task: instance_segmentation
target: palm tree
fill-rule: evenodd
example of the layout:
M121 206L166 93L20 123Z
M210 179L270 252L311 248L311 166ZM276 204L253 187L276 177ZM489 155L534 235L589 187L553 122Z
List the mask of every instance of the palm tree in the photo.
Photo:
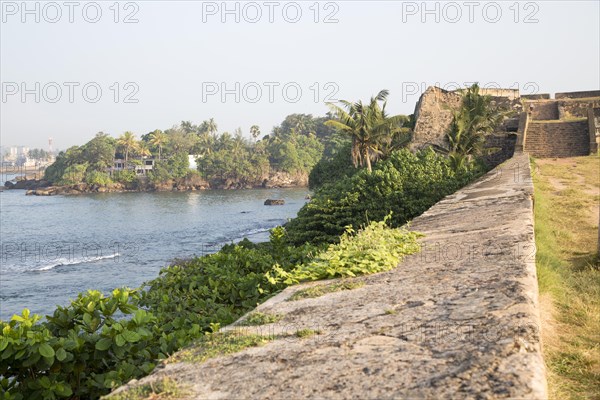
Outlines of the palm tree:
M503 119L510 112L493 106L491 96L479 95L479 85L476 83L464 91L462 97L462 103L460 108L452 112L453 116L452 122L446 135L449 143L449 149L447 153L454 168L458 170L462 168L471 160L472 156L478 156L484 154L484 148L487 135L493 132Z
M243 151L245 147L245 141L241 133L236 133L232 141L231 145L231 149L232 153L235 157L239 157Z
M255 141L256 141L261 132L260 133L260 129L258 125L254 125L250 127L250 131L251 135Z
M351 156L355 167L366 165L368 172L372 171L371 161L375 161L383 155L381 148L383 142L389 141L402 130L402 124L409 120L405 115L388 116L385 110L387 97L390 91L382 90L376 96L371 98L369 104L364 104L360 101L353 103L343 100L339 102L345 107L343 108L331 103L327 103L332 113L337 118L325 122L325 125L335 128L349 135L352 140L352 149ZM378 102L383 102L382 106Z
M160 130L156 130L150 134L150 139L149 141L151 145L158 147L159 153L159 160L161 160L162 150L163 145L164 145L168 142L168 138L166 134Z
M198 131L198 127L194 125L193 125L191 121L182 121L180 125L181 130L182 130L186 133L195 133Z
M233 146L233 139L230 133L228 132L223 132L218 140L219 151L220 150L230 150Z
M210 118L206 123L206 131L210 134L214 136L217 132L218 131L218 127L214 119L215 118Z
M117 141L118 145L124 148L125 154L125 168L127 168L128 156L130 151L135 148L136 144L136 140L135 136L132 132L128 131L127 131L120 136Z
M141 159L152 155L147 143L143 141L139 141L138 143L137 141L135 148L135 152L139 155Z

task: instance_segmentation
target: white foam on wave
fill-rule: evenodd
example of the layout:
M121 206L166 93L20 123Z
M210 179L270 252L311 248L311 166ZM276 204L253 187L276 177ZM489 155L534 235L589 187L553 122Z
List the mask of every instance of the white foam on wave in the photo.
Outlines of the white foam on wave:
M120 255L117 253L105 256L93 257L88 257L72 259L62 259L58 260L54 263L46 265L34 269L31 271L48 271L61 266L83 264L88 263L92 263L98 261L106 259L112 259L117 257Z

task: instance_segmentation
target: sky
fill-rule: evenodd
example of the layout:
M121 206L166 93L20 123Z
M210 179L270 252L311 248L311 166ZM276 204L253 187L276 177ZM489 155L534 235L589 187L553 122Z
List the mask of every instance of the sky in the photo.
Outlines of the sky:
M599 89L600 83L600 1L459 2L343 1L265 1L249 2L153 1L41 2L1 1L0 76L2 87L0 110L0 144L47 148L51 136L56 150L83 144L100 131L117 136L128 130L140 135L159 129L167 129L185 119L197 124L214 117L221 132L241 128L246 136L255 123L264 135L291 113L325 114L327 101L368 99L382 89L389 89L388 110L393 114L411 114L422 91L433 85L451 89L478 81L484 87L515 88L526 94Z

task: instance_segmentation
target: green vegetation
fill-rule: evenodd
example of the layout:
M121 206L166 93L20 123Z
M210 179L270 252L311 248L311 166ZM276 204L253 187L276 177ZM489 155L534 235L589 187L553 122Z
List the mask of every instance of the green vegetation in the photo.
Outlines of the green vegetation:
M325 149L331 146L331 138L335 131L324 124L328 117L315 118L306 114L291 114L278 126L274 127L271 133L258 140L260 128L254 124L249 131L253 139L244 138L240 127L232 134L225 132L219 134L216 122L212 118L197 126L186 120L178 126L165 130L155 130L138 138L131 132L125 132L116 139L101 132L83 146L74 146L59 154L55 162L46 169L45 177L51 184L66 185L85 183L101 186L108 186L114 183L120 183L128 189L137 189L145 185L147 180L156 185L176 180L204 179L216 187L226 184L236 187L258 186L273 173L282 172L294 175L308 175L312 168L321 158ZM153 159L155 164L147 176L135 174L136 168L149 158ZM196 155L198 171L190 171L188 155ZM124 170L111 170L116 159L125 165Z
M247 348L259 346L266 344L273 339L273 337L251 334L243 334L233 331L234 332L210 333L205 335L195 342L193 346L178 353L171 361L180 361L197 363L201 363L209 359L229 354L236 353Z
M273 314L258 312L253 312L243 321L237 325L244 326L255 326L269 324L274 323L280 321L284 316L280 314Z
M420 235L402 228L391 229L386 223L389 218L385 218L382 222L373 222L355 234L352 228L347 228L346 232L341 236L339 243L330 245L326 251L320 253L309 262L305 264L300 264L289 272L279 268L274 268L276 275L269 275L271 283L283 282L287 285L295 284L299 282L325 279L353 277L361 275L383 272L395 268L400 260L406 255L416 253L420 248L417 239Z
M478 163L470 162L457 169L451 159L430 150L414 154L402 148L413 120L403 116L388 117L385 112L386 91L382 91L367 104L344 102L346 110L332 106L333 113L321 119L302 114L290 115L268 135L253 144L242 138L241 132L217 134L217 124L211 119L197 126L185 121L176 128L148 133L138 140L129 132L116 139L101 133L82 147L75 146L62 153L46 172L46 178L53 182L85 182L100 185L118 182L130 188L143 184L132 168L106 175L115 158L122 158L127 165L139 165L150 153L159 159L147 179L155 184L175 179L206 179L212 182L232 181L243 186L272 170L293 173L308 173L315 164L311 179L319 188L314 197L287 226L273 229L269 242L256 244L247 240L225 246L217 253L175 263L161 271L159 276L136 290L117 289L108 297L94 290L80 295L68 307L60 307L44 321L26 311L7 322L0 321L0 385L3 399L97 398L123 383L150 373L158 362L167 358L179 349L196 344L178 354L184 361L200 361L264 343L271 338L218 332L220 326L230 324L284 288L299 282L333 278L345 278L386 271L396 267L402 258L419 250L418 234L399 227L483 172ZM307 297L338 290L351 290L361 284L343 281L296 294ZM273 323L281 316L255 313L248 318L250 324ZM188 154L198 154L199 172L188 170ZM307 337L320 332L307 329L296 332L297 337ZM258 126L252 126L251 133L255 141L261 132ZM153 388L149 395L161 395Z
M364 104L360 101L354 103L344 100L339 101L345 108L332 104L328 104L335 118L326 122L326 125L335 128L349 136L352 141L351 151L352 161L355 167L366 165L368 172L372 170L371 161L384 157L396 148L408 143L410 136L402 127L408 121L408 117L401 115L389 117L385 110L387 97L390 91L382 90L376 96L371 98L368 104ZM385 150L389 151L386 155Z
M168 378L164 378L154 382L135 387L120 393L108 396L105 398L112 400L159 400L157 399L170 400L178 399L187 394L187 391L178 384L175 380Z
M600 331L600 259L597 253L599 191L600 184L598 172L600 168L599 158L594 156L554 160L536 160L534 177L535 195L535 230L537 251L536 260L542 309L542 339L544 346L544 356L548 369L550 399L600 399L600 341L598 335Z
M479 95L479 85L476 83L463 91L461 107L452 113L453 117L452 122L446 136L449 143L449 150L441 149L447 154L455 170L468 169L470 164L474 162L474 158L484 154L484 147L487 135L491 134L502 121L509 112L493 105L491 96L483 95Z
M431 150L421 151L415 154L406 149L393 151L389 158L378 162L371 173L364 169L358 171L353 176L342 179L335 183L325 185L315 193L311 201L298 212L298 216L286 225L291 242L297 244L306 243L337 242L348 225L356 229L371 221L381 221L392 211L391 225L396 227L419 215L445 196L450 194L484 172L484 168L474 163L469 165L467 169L456 171L448 158Z
M302 329L295 332L295 336L299 338L307 338L312 336L321 334L321 331L319 330L306 329Z
M296 248L288 244L284 228L274 228L269 243L255 244L248 241L226 246L217 253L178 263L162 271L160 276L139 290L117 289L108 298L95 291L82 294L67 307L60 307L44 322L25 311L22 316L14 316L10 322L0 322L0 349L2 353L0 364L2 390L11 393L4 398L26 399L71 397L96 398L113 388L152 371L158 360L164 359L177 350L199 339L206 349L188 358L200 361L212 356L229 353L268 340L261 337L233 337L205 334L217 331L220 324L229 324L290 284L302 280L314 280L322 277L351 276L376 272L395 267L402 256L418 250L416 234L387 227L383 222L373 223L357 233L346 233L340 243L320 253L318 247L307 244ZM273 321L273 316L257 316L255 322Z
M287 301L294 301L309 298L314 298L322 296L329 293L346 290L351 290L359 288L365 284L362 282L357 282L350 280L346 279L342 279L341 282L334 283L325 285L317 285L306 288L298 291L288 298Z

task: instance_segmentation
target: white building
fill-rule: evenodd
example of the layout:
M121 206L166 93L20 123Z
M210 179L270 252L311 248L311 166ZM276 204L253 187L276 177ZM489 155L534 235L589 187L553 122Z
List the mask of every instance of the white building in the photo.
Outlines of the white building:
M146 175L148 171L153 170L156 160L151 158L145 158L141 160L141 165L137 165L128 160L129 165L125 169L125 160L121 159L114 159L113 167L109 168L109 173L111 174L118 171L129 170L135 171L136 175Z

